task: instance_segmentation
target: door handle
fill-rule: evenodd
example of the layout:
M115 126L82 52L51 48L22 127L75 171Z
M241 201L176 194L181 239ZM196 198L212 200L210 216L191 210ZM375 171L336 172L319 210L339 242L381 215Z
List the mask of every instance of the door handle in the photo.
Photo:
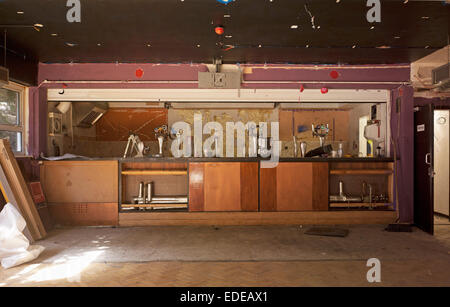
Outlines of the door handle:
M431 153L427 153L425 156L425 162L427 165L431 165Z
M428 169L428 175L432 178L433 178L435 174L434 170L431 165L431 153L427 153L425 156L425 163L430 166Z

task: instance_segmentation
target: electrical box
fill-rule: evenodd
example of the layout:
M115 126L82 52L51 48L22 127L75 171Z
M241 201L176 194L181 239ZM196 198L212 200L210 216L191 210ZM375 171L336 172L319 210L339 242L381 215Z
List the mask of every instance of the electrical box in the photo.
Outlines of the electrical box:
M205 88L212 89L210 88L218 89L216 88L229 89L235 89L240 88L241 82L241 72L221 72L217 73L209 72L198 72L198 88Z

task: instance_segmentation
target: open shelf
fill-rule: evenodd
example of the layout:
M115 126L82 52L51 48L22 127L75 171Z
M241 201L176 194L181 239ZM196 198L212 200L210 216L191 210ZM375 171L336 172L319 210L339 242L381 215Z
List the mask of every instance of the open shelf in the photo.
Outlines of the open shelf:
M188 166L186 162L159 162L148 161L144 162L124 162L120 163L119 178L120 189L119 194L119 209L124 212L147 208L151 211L180 210L187 210L188 206ZM152 202L148 203L134 204L134 198L138 195L139 189L139 183L144 182L144 189L148 188L146 184L152 182ZM171 199L181 197L184 199Z
M122 208L143 208L141 207L148 208L171 208L187 208L187 204L182 204L176 203L178 204L121 204Z
M393 170L387 169L333 169L331 170L330 171L330 175L388 175L393 174Z
M330 203L329 206L331 208L351 208L368 207L366 208L373 207L388 207L393 205L390 203Z

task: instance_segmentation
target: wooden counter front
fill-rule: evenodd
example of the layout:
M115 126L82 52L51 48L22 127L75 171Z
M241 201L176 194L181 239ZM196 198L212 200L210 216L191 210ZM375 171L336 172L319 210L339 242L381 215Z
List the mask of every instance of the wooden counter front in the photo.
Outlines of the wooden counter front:
M276 168L260 168L260 211L324 211L328 210L328 162L280 162Z
M197 162L189 163L189 211L258 211L258 162L217 162L211 163Z
M41 176L41 182L48 205L50 213L56 224L67 225L117 225L118 221L118 161L45 161L41 166L40 172Z

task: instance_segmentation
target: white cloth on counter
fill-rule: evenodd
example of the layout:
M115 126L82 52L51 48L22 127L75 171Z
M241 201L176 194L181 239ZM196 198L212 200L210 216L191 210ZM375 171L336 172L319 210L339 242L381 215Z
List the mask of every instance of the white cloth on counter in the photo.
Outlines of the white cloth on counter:
M26 225L26 222L19 212L11 203L7 203L0 213L0 258L2 267L6 269L15 266L31 261L38 257L45 248L39 245L30 245L29 241L22 233Z
M88 160L93 159L88 157L73 154L67 153L61 156L58 156L46 157L42 155L41 156L42 159L53 161L61 160L74 159L90 159Z

